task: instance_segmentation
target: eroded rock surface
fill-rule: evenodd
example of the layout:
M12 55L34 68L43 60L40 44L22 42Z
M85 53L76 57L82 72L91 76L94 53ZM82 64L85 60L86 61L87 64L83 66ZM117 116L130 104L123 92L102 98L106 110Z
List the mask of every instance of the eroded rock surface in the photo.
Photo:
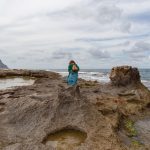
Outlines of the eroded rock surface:
M143 111L148 110L148 106L150 102L150 92L141 84L137 86L119 87L115 87L110 84L102 85L96 82L90 82L82 80L79 80L78 86L73 87L69 87L63 79L58 74L50 72L42 71L14 70L9 70L5 71L0 71L0 76L29 76L36 77L36 80L34 84L29 86L16 88L3 91L0 91L0 150L53 150L57 149L52 143L47 143L49 135L51 135L63 130L69 130L80 131L88 136L77 146L71 148L71 150L121 150L132 149L126 146L120 139L118 135L118 130L122 117L127 117L131 115L137 115Z
M140 76L139 72L137 68L133 68L130 66L119 66L121 67L116 67L112 68L110 75L110 79L112 84L115 85L121 85L125 86L131 84L135 84L140 83Z
M149 141L150 143L150 118L148 119L138 120L135 124L136 129L138 130L138 135L142 143L146 145L150 146Z

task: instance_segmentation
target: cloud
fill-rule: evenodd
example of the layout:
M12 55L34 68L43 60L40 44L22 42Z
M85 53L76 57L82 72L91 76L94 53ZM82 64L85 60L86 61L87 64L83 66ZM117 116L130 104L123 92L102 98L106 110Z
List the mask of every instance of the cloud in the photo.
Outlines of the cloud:
M145 59L148 58L149 54L150 56L150 43L142 42L136 42L130 49L122 51L125 52L123 53L129 56L131 58L135 60Z
M90 50L89 52L93 58L94 57L96 59L106 59L110 58L110 54L106 51L96 50L97 49L93 50Z
M122 12L119 8L112 4L107 5L107 3L101 3L101 0L93 5L89 5L88 3L84 4L82 4L82 3L73 7L71 7L63 11L55 13L57 14L53 16L57 17L55 16L68 17L78 19L91 20L95 21L99 23L111 23L117 19L120 18Z
M9 53L3 49L0 49L0 54L3 55L7 55Z
M121 26L120 24L120 29L121 31L130 33L130 31L132 26L130 22L123 22Z
M53 53L52 54L52 59L71 59L72 57L72 53L71 52L67 52L57 51Z
M77 41L92 42L97 42L97 41L101 42L105 41L109 41L122 40L120 39L124 40L137 39L145 37L150 37L150 33L145 33L147 34L140 34L142 35L138 34L136 35L122 36L116 37L102 38L86 38L76 39Z
M81 67L92 68L95 63L98 63L99 58L104 61L102 68L109 68L112 64L116 65L120 64L120 61L125 62L134 58L146 58L145 61L142 61L142 66L147 66L149 61L148 60L149 52L150 34L149 16L150 2L146 0L137 0L137 3L133 0L127 0L125 1L119 0L54 0L56 1L48 0L40 1L34 0L0 0L0 32L1 30L0 39L0 56L11 68L39 68L37 67L49 68L49 62L55 68L60 68L64 66L69 59L74 59L81 64ZM140 59L133 59L137 62ZM107 61L109 57L111 60Z
M132 21L138 22L142 22L150 24L150 11L149 10L141 13L131 15L130 18Z

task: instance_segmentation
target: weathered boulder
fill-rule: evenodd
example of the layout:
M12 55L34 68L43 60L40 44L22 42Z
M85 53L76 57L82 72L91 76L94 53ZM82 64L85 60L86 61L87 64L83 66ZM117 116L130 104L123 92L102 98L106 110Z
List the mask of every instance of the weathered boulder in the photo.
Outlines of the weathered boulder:
M125 86L130 84L134 84L141 83L140 79L140 75L138 70L137 68L133 68L130 66L118 66L120 67L116 67L112 68L110 75L110 78L112 85L116 85L118 86L120 85Z

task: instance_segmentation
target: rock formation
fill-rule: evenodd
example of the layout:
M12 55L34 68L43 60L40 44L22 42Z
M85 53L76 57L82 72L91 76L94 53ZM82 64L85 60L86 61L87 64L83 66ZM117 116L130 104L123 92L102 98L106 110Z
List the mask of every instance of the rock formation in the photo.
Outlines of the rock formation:
M96 82L87 81L83 80L79 80L78 86L73 87L69 87L60 75L56 73L45 71L19 70L0 70L0 76L3 77L26 76L35 78L35 82L33 85L22 87L17 87L12 89L0 91L0 150L73 150L134 150L134 145L128 146L123 142L118 134L118 131L123 118L128 118L133 115L137 116L143 112L149 111L148 107L150 103L150 92L142 84L139 86L121 87L113 86L109 84L102 85ZM84 139L80 145L76 145L69 148L64 148L63 142L57 147L56 141L50 141L49 137L53 137L57 138L56 134L67 132L72 130L84 136ZM150 146L150 145L142 145L143 150ZM140 150L138 146L136 150ZM117 79L116 75L114 79Z
M6 69L8 69L8 67L4 64L3 63L0 59L0 68L3 69L1 68Z
M130 66L119 66L121 67L116 67L112 68L110 75L110 79L112 84L115 85L119 85L117 86L121 85L126 86L124 85L135 84L140 83L140 76L139 72L137 68L133 68Z

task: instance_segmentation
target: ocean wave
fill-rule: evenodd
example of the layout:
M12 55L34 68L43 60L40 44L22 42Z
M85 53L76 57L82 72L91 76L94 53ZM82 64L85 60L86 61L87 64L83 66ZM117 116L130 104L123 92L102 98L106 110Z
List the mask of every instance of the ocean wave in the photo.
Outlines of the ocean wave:
M110 81L109 77L109 73L99 72L79 72L79 78L81 78L87 80L96 81L104 83L108 83ZM146 80L142 79L141 81L144 85L150 89L150 80ZM68 76L68 72L57 72L63 76L63 77Z
M109 82L109 74L108 73L94 72L79 72L79 78L81 78L87 80L96 81L94 80L101 82ZM68 75L68 72L57 72L63 76L63 77Z
M148 80L142 80L141 82L147 87L150 89L150 81Z
M142 83L150 83L150 81L148 80L141 80Z

